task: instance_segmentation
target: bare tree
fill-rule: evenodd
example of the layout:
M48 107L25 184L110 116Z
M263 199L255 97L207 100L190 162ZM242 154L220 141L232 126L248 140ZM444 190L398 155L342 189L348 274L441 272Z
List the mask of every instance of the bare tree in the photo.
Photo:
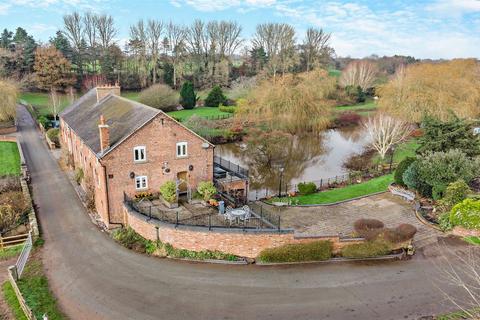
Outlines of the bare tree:
M187 40L189 52L202 63L206 70L208 66L208 60L210 44L210 34L207 30L207 27L203 21L196 19L193 23L188 29L188 35Z
M83 18L83 22L84 34L85 34L88 47L88 54L90 58L92 64L93 70L96 74L97 68L97 36L98 38L97 31L98 27L97 24L98 20L98 16L91 12L87 12Z
M434 263L440 277L434 279L434 284L457 309L463 312L468 319L480 319L480 249L476 247L468 247L464 249L459 249L453 250L446 245L437 246L440 253L439 260ZM441 287L442 282L450 287L448 292ZM453 287L456 289L454 293Z
M153 76L153 83L157 83L157 65L159 56L160 48L160 39L163 32L163 26L164 28L163 22L156 20L149 20L148 23L147 33L148 41L148 45L150 49L150 53L152 62Z
M281 24L279 32L280 58L280 62L282 70L282 76L285 74L289 67L293 65L295 53L295 29L291 26L287 24Z
M183 55L185 48L186 29L183 26L177 25L170 21L166 28L166 36L168 48L165 49L170 52L170 59L172 64L173 70L173 85L176 89L177 81L176 82L177 75L177 65Z
M83 55L84 33L81 15L77 12L67 15L63 15L64 27L64 32L71 43L74 52L75 58L75 63L78 69L78 74L83 78Z
M141 87L147 87L147 75L148 71L147 60L147 33L144 21L140 20L135 24L130 27L130 41L129 45L135 50L137 62L138 71L140 79L140 83Z
M287 24L279 23L269 23L257 25L256 32L252 41L254 48L263 48L267 54L268 62L268 68L270 69L270 73L275 77L280 67L283 74L291 64L294 52L295 40L295 31L293 27Z
M234 54L234 53L243 42L241 38L242 27L236 22L228 21L221 21L218 26L219 32L219 43L218 48L219 54L221 58L229 57Z
M375 79L376 79L377 69L376 65L372 62L365 60L356 60L349 63L343 72L340 78L340 84L344 87L351 86L355 87L359 86L363 90L365 91L373 86Z
M115 27L113 18L109 15L101 15L97 17L97 24L98 37L101 48L105 51L114 43L114 38L117 34L117 30Z
M366 130L368 137L370 138L372 147L377 151L382 159L384 159L386 154L390 149L404 140L410 134L410 126L405 122L391 117L383 113L379 113L374 116L367 119L363 124Z
M277 23L269 23L265 24L261 24L256 26L256 32L252 41L254 48L263 48L267 56L268 60L268 68L270 69L270 73L275 77L277 72L279 63L280 45L280 35L279 30L281 25Z
M302 54L305 62L306 72L310 71L315 65L322 62L328 58L333 54L333 49L329 45L331 34L323 32L324 29L308 28L306 32L302 47Z

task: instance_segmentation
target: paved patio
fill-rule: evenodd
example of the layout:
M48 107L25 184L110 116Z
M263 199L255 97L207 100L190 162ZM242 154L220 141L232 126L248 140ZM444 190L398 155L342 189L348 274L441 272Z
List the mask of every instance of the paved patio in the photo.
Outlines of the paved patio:
M377 195L333 206L280 208L276 209L280 213L282 227L286 227L295 228L297 235L337 235L350 236L353 232L353 223L360 218L373 218L383 221L386 227L395 227L402 223L406 223L414 225L418 231L414 241L417 247L422 247L429 244L437 242L437 237L442 235L442 233L424 225L415 216L412 205L399 198L388 193L383 194Z

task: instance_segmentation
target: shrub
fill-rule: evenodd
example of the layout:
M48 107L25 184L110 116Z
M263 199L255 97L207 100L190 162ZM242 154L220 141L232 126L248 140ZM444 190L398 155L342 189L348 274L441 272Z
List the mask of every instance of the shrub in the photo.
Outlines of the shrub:
M453 227L450 221L450 212L445 212L439 216L438 221L439 226L443 231L447 231L452 229Z
M75 171L74 179L78 185L80 185L84 177L84 173L82 169L81 168L77 168Z
M408 168L415 160L415 158L413 157L407 157L400 162L395 171L394 175L394 179L395 183L401 186L406 186L406 185L403 180L403 175L404 173Z
M457 181L452 183L448 185L445 191L444 197L437 202L436 208L443 212L450 211L453 206L467 198L468 193L469 194L470 190L469 186L462 180Z
M274 248L265 249L259 254L258 259L263 262L290 262L313 261L321 261L331 259L333 246L330 241L316 241L314 242L299 244L290 244Z
M130 226L129 227L116 230L112 233L113 238L118 242L127 248L143 253L147 253L151 254L156 250L156 246L154 242L151 241L144 238L133 230Z
M417 228L415 226L408 224L400 224L399 226L395 228L395 230L397 233L399 237L398 239L402 242L407 241L413 239L413 238L417 232Z
M164 199L168 202L172 203L176 201L177 196L176 192L177 190L176 183L173 181L166 181L160 188L160 193Z
M18 224L24 220L22 219L27 217L25 215L30 207L30 206L25 200L21 191L8 191L0 194L0 234L10 230Z
M407 224L402 224L397 227L398 228L392 229L386 229L381 232L383 239L391 243L395 243L395 244L404 242L413 239L414 235L416 234L417 230L413 225Z
M217 107L222 104L226 101L226 98L221 88L218 85L212 88L212 89L205 100L205 106L210 107Z
M312 182L303 182L298 184L298 189L300 194L306 195L315 193L317 189L316 184Z
M178 104L178 96L176 92L167 85L161 84L155 84L141 92L138 99L141 103L166 112L174 110Z
M361 120L361 116L357 113L356 112L348 111L349 112L344 112L339 115L335 120L335 122L338 126L342 127L349 126L354 126L359 124Z
M384 227L384 223L382 221L375 219L360 219L354 222L354 229L355 231L359 236L364 238L368 240L373 240L380 234Z
M57 146L59 146L60 141L59 138L59 129L57 128L50 128L46 133L47 137Z
M193 109L195 106L198 99L195 92L194 87L192 82L188 81L182 85L182 87L180 93L180 104L186 109Z
M220 105L219 107L219 111L230 113L235 113L236 111L236 107L234 106L230 106Z
M428 153L418 158L418 159L415 163L419 178L419 180L430 186L434 192L431 193L437 198L441 197L445 191L446 187L451 183L461 179L468 183L476 176L479 171L478 161L473 160L467 157L461 150L452 149L446 152L440 152Z
M472 199L466 199L461 202L455 205L452 209L450 213L449 219L452 226L460 226L464 227L468 229L480 229L480 201Z
M363 258L376 257L386 255L390 253L392 248L390 246L386 241L367 241L363 243L353 244L345 246L342 250L341 253L342 256L348 258Z
M351 171L357 171L364 172L371 168L372 166L372 160L374 156L375 156L377 152L373 149L369 148L361 153L362 154L357 154L353 155L344 163L344 167L350 170Z
M214 185L213 182L209 181L202 181L204 182L200 182L197 188L197 192L204 198L202 199L206 201L210 200L213 195L217 193L217 190Z
M37 121L40 124L45 128L47 128L49 125L50 121L45 116L41 115L42 116L38 116Z
M414 161L405 171L402 176L402 180L409 189L416 190L422 195L429 198L432 194L432 187L421 180L421 178L418 172L417 165L417 161Z

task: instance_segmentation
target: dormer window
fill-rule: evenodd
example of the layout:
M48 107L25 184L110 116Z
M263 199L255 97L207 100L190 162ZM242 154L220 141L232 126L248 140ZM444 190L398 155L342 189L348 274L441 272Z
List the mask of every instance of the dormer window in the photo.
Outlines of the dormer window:
M146 160L146 147L144 146L138 146L134 148L134 162L145 162Z
M176 156L179 157L187 157L187 142L180 142L176 144Z

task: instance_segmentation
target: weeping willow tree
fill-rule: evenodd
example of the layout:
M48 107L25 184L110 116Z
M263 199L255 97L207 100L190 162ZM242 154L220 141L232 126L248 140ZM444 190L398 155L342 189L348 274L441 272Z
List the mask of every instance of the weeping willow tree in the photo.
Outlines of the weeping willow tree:
M249 121L259 123L265 124L271 129L279 129L294 134L310 131L319 131L324 129L328 126L332 109L335 103L333 97L336 87L336 81L333 77L329 77L327 72L323 70L317 70L295 75L289 74L276 79L270 78L262 81L251 93L247 100L240 104L238 114Z
M18 95L18 89L17 85L13 82L9 80L4 79L0 79L0 122L5 122L14 120L16 117L16 106Z
M419 122L425 115L443 120L451 119L452 112L460 118L477 118L480 114L480 71L480 65L475 59L458 59L440 63L423 63L399 68L394 77L386 84L380 87L377 91L380 97L379 107L395 117L399 117L405 120Z

